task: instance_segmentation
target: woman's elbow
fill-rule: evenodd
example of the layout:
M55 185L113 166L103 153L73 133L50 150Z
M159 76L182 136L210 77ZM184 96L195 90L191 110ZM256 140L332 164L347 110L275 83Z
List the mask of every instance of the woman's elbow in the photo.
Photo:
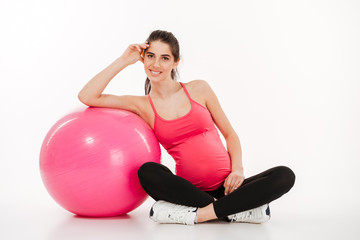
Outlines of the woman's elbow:
M84 104L90 106L89 99L85 96L87 95L82 94L84 93L79 92L78 97L79 101Z

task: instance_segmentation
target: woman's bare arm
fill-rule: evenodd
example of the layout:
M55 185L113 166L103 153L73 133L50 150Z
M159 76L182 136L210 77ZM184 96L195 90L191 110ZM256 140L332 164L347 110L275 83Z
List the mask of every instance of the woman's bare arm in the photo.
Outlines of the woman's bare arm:
M136 111L135 106L135 102L139 98L136 96L132 96L128 95L124 96L118 96L107 94L103 94L104 90L109 83L117 74L128 66L135 63L139 60L143 62L143 57L142 59L141 52L149 46L145 43L141 44L131 44L126 50L121 57L118 58L103 70L94 76L81 90L78 95L79 100L83 103L89 106L104 107L112 107L125 109L133 111Z
M109 83L118 73L129 65L127 61L121 57L120 57L116 59L116 60L103 70L94 76L82 89L79 93L78 96L79 100L85 104L100 98L104 90Z

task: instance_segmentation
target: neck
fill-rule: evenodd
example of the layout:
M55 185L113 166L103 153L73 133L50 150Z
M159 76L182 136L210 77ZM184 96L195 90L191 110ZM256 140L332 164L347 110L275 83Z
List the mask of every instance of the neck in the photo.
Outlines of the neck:
M151 80L151 89L149 94L151 94L151 97L159 98L163 100L168 99L172 96L178 91L182 88L182 87L179 82L177 82L171 79L172 80L168 80L157 82L152 82Z

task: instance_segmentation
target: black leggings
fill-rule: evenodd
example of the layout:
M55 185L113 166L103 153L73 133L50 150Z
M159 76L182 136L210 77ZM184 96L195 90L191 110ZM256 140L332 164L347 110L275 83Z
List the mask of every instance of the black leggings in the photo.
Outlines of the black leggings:
M147 162L140 167L138 171L138 176L142 187L155 201L162 200L181 205L196 207L205 207L213 202L215 214L219 218L223 218L229 215L255 208L270 202L280 197L291 189L295 181L295 175L291 169L284 166L280 166L272 168L254 176L245 179L242 185L236 190L225 196L224 193L225 190L223 186L216 190L212 191L202 191L186 180L173 174L166 166L153 162ZM214 198L218 199L215 202Z

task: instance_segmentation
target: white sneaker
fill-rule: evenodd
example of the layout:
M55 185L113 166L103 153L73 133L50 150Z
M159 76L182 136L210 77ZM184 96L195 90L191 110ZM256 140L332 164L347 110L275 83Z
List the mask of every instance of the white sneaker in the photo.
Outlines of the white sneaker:
M161 200L155 202L150 211L150 218L156 222L161 223L176 223L188 225L194 225L197 213L198 208L196 207L191 207L180 205L175 204Z
M263 223L267 221L271 218L270 209L268 204L264 204L266 205L260 206L260 207L245 211L231 215L230 215L226 217L231 221L229 222L234 222L253 223Z

